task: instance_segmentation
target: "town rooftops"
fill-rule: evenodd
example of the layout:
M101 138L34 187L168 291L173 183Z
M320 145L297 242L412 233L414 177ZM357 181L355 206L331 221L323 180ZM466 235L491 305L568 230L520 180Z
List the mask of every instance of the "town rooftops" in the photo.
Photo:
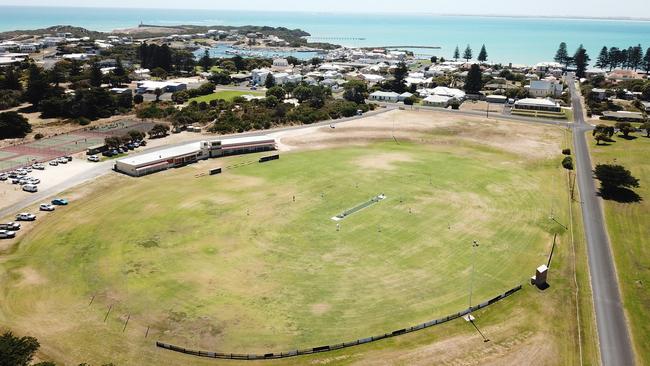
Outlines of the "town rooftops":
M376 91L369 95L375 97L393 98L397 98L401 95L395 92Z
M624 120L643 120L643 116L642 113L638 112L622 111L604 111L603 114L604 117L608 118Z

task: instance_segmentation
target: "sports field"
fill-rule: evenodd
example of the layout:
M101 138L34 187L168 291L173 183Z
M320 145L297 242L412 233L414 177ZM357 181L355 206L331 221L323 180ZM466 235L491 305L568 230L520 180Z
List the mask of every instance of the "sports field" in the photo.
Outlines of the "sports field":
M193 98L189 100L190 102L195 101L199 103L202 102L209 102L212 100L223 99L227 101L232 101L236 97L246 95L263 96L265 93L258 91L249 91L227 90L223 90L210 94Z
M422 130L412 139L375 138L334 148L300 149L282 154L280 160L262 164L254 163L227 170L220 176L194 177L210 168L257 160L258 154L214 160L137 179L115 175L80 190L87 191L70 205L42 218L1 265L0 324L37 335L49 357L70 362L113 362L120 365L163 364L170 352L156 350L152 342L159 340L187 347L228 352L272 352L346 341L405 327L467 308L472 263L475 263L473 303L478 303L527 281L537 266L546 262L553 233L564 231L547 218L551 212L562 218L566 203L564 172L559 167L559 142L541 146L507 141L526 138L526 132L515 133L502 127L479 132L470 125ZM339 221L339 232L332 217L383 192L387 198ZM548 128L536 131L535 138L558 137ZM473 257L471 249L473 239L480 243ZM353 135L338 127L333 133ZM559 260L566 256L563 248Z

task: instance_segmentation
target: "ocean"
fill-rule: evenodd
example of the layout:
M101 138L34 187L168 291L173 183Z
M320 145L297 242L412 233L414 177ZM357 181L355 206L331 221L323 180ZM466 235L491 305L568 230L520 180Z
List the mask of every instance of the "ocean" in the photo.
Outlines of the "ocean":
M466 45L470 45L476 58L481 45L485 44L488 54L488 61L521 64L532 64L543 61L551 61L560 42L567 42L570 53L582 43L594 60L603 46L627 47L640 44L645 48L650 47L650 21L549 18L486 17L474 16L445 16L421 14L361 14L192 10L92 8L0 6L0 31L41 28L54 25L72 25L100 31L134 27L141 23L156 25L176 25L183 24L206 25L263 25L302 29L310 33L314 40L339 44L346 46L437 46L438 50L417 49L417 53L423 56L435 55L450 58L457 44L463 52Z

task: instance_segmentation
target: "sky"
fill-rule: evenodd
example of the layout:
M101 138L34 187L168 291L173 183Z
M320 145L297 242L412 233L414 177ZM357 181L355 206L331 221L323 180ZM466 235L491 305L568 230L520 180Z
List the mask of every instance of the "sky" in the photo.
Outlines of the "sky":
M210 0L193 0L189 2L173 0L66 0L55 3L51 0L0 0L0 5L52 6L117 7L202 9L282 11L323 12L389 12L446 14L488 15L564 16L571 17L617 17L650 18L650 7L647 0L546 0L539 2L515 0L500 0L496 1L476 0L412 0L401 3L394 0L323 0L316 1L302 0L240 0L236 1Z

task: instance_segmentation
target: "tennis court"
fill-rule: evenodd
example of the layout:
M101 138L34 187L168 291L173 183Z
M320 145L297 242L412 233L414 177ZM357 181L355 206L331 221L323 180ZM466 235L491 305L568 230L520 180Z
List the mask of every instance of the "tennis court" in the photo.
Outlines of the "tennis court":
M67 155L73 154L87 150L89 147L102 144L107 136L121 136L126 134L132 130L137 130L141 132L148 132L154 124L153 122L143 122L138 120L126 119L109 124L45 138L38 140L7 147L0 149L0 171L6 171L15 169L21 166L32 164L34 161L43 162Z

